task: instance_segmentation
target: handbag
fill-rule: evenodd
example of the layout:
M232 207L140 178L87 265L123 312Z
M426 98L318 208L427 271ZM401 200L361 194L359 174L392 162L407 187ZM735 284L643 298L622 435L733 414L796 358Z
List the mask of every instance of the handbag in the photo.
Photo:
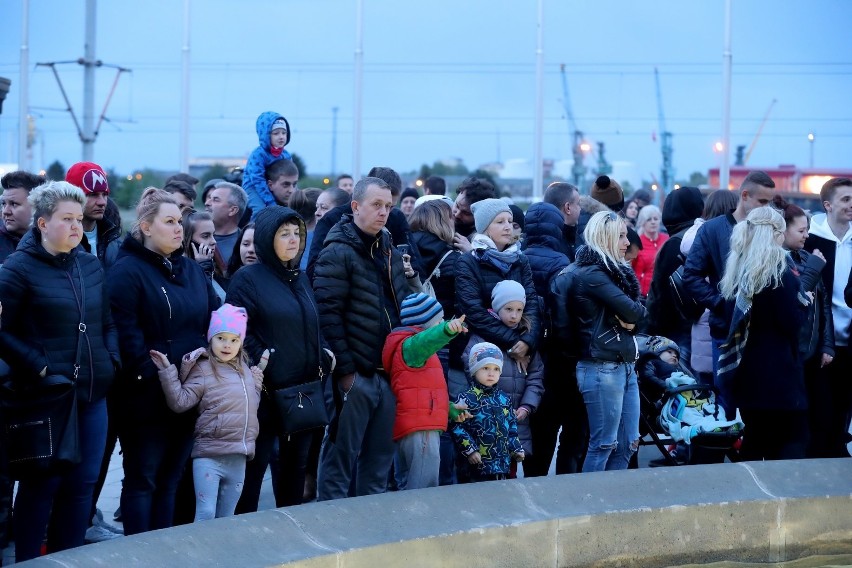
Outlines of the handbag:
M324 392L324 379L320 379L299 385L273 390L272 397L278 410L280 422L280 431L288 436L295 433L326 426L330 421L329 413L325 403Z
M8 381L0 386L0 418L10 474L13 479L20 479L31 476L58 475L80 463L82 459L79 439L76 384L80 367L82 344L86 328L84 321L85 287L79 265L75 257L80 284L82 299L78 296L70 275L66 272L80 312L74 370L72 378L57 374L48 375L26 383L19 381Z
M433 298L436 298L436 294L433 286L431 283L431 279L435 276L440 277L440 267L443 262L448 256L454 252L453 250L450 250L440 259L435 268L429 276L421 285L421 292Z

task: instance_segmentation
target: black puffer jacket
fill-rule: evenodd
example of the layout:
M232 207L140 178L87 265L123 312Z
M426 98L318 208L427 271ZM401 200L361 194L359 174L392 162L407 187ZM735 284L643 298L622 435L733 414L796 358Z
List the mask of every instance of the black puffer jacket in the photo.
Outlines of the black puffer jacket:
M563 232L564 222L562 215L554 205L542 202L531 205L526 214L525 239L523 249L529 261L536 290L539 296L543 298L547 297L551 280L565 267L570 263L567 254L571 248L564 240Z
M6 258L12 254L16 249L21 240L21 236L16 234L10 233L6 230L4 224L0 221L0 265L4 262Z
M97 244L95 252L84 235L81 244L86 251L97 256L106 271L116 262L119 254L121 243L121 227L105 218L96 222L97 236Z
M173 254L168 259L146 248L134 238L128 237L123 241L117 262L110 270L108 286L112 310L118 329L122 360L124 365L119 384L124 403L123 412L128 424L142 427L161 416L169 413L155 366L148 352L152 349L165 353L171 362L178 363L185 354L208 345L206 337L211 312L218 308L220 302L198 263L183 256L180 251Z
M627 324L638 324L646 314L645 308L639 301L639 284L630 266L621 265L617 273L611 268L603 264L602 258L584 245L577 250L577 259L567 294L568 300L567 311L573 324L573 334L579 345L579 358L590 360L597 322L602 312L609 316L616 316Z
M33 379L47 366L47 374L61 374L71 378L77 352L80 318L79 304L84 304L86 331L83 337L77 386L80 401L95 401L105 397L113 381L115 372L120 362L117 332L111 316L104 280L104 273L96 257L76 249L67 254L51 255L42 247L40 230L33 228L24 237L17 251L8 257L0 270L0 300L3 304L2 327L0 334L0 355L11 366L13 378L24 380Z
M307 276L298 268L305 246L305 226L300 216L292 209L280 206L270 206L260 211L256 217L254 242L259 263L245 266L236 272L229 286L226 302L247 309L248 323L245 347L251 361L256 364L265 349L270 349L269 363L264 372L264 384L274 389L305 383L318 379L320 363L328 371L330 366L327 355L322 351L323 343L321 334L318 309ZM274 234L285 222L300 225L301 235L300 254L286 265L279 260L274 250Z
M369 248L357 230L351 216L345 216L328 234L325 245L316 261L313 285L319 309L322 332L338 360L334 376L339 377L357 372L372 376L382 365L381 354L387 336L392 329L400 325L399 314L401 302L411 292L404 274L401 254L391 245L390 236L383 229ZM389 277L391 289L385 295L385 283ZM379 265L383 267L380 274Z
M457 315L466 315L466 322L474 332L481 336L484 340L495 344L505 351L522 339L533 351L537 347L540 335L540 308L529 260L522 253L505 274L489 263L479 261L475 251L461 256L456 265L456 303ZM526 293L526 302L524 314L530 321L530 330L523 334L506 326L489 313L492 290L501 280L514 280L523 285Z
M318 221L314 230L314 236L308 253L309 257L307 272L309 278L314 279L315 267L319 254L325 245L326 240L332 229L345 215L352 215L351 202L339 206L329 211ZM389 213L385 229L390 233L392 245L410 244L410 229L405 216L399 209L394 207ZM421 279L425 279L429 273L424 274L420 258L417 249L411 248L411 262L413 269L421 275Z

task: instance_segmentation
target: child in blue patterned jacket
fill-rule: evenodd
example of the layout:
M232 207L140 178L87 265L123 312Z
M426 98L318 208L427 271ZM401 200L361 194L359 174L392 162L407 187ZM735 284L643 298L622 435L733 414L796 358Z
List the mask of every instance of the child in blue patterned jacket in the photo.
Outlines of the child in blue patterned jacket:
M506 479L509 472L511 460L524 461L524 451L518 436L517 422L510 397L497 386L503 368L503 353L495 344L484 342L472 346L469 353L469 369L472 379L470 388L459 396L458 404L466 404L472 418L454 426L451 433L462 455L466 458L468 465L468 475L471 481Z
M260 114L256 122L256 130L259 142L259 147L255 149L249 157L243 174L242 185L248 196L248 205L252 210L252 221L263 208L277 204L269 187L265 176L266 168L273 162L284 159L292 159L291 154L283 148L290 142L291 136L289 124L283 116L277 113L269 111Z

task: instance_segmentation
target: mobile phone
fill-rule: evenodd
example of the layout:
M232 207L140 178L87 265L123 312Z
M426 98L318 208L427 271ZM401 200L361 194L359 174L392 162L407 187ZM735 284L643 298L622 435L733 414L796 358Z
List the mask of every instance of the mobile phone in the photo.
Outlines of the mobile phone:
M403 255L410 255L410 245L408 244L400 244L396 246L397 250Z

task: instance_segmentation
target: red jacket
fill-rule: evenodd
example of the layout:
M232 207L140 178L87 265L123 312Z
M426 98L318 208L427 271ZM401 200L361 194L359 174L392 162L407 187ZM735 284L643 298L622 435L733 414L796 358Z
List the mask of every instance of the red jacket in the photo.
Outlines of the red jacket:
M655 241L644 235L639 236L643 247L639 252L637 257L633 262L634 271L640 284L640 292L643 296L647 296L651 285L656 257L659 249L668 239L670 235L660 233Z
M395 330L387 338L382 354L383 366L391 378L391 387L397 399L396 418L393 429L393 439L396 441L407 435L417 431L436 430L445 431L448 423L449 409L449 399L447 385L438 356L433 354L422 368L411 367L404 362L402 345L405 340L419 332L420 328L412 327Z

